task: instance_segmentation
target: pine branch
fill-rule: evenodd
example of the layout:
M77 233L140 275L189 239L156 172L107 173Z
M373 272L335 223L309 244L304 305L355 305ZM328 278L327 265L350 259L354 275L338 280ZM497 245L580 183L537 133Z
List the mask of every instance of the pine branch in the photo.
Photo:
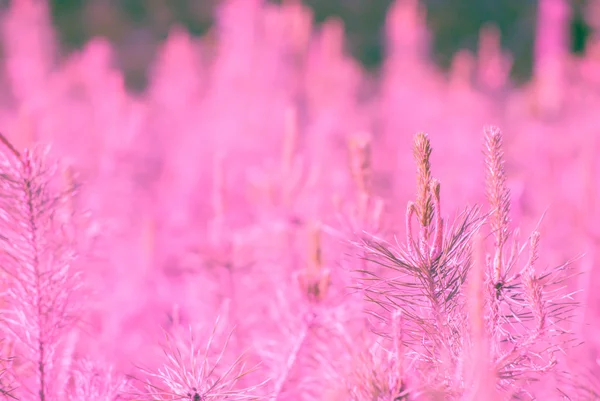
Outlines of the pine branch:
M34 372L35 384L26 386L41 401L57 399L61 390L55 376L58 347L64 337L74 326L79 316L76 297L82 282L79 274L72 266L76 250L66 233L66 226L70 222L62 220L60 214L70 193L62 191L56 184L56 165L47 163L47 151L36 149L19 152L0 133L0 141L7 147L2 153L3 160L0 167L0 267L8 277L9 283L6 293L7 305L5 324L6 332L17 342L19 356L35 366ZM28 378L18 377L20 381L27 382Z

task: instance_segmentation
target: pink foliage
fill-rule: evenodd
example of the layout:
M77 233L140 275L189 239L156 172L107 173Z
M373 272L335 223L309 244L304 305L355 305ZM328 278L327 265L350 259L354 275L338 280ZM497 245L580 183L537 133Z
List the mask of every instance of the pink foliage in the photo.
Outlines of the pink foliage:
M343 22L334 18L317 27L309 9L296 0L277 5L258 0L220 1L214 34L196 39L180 27L173 27L150 68L150 85L142 95L128 92L109 41L93 38L80 52L59 56L45 1L18 0L1 16L4 59L0 83L0 247L1 305L0 395L23 400L325 400L386 401L417 400L600 399L600 317L599 218L600 147L596 105L600 104L598 42L591 43L583 57L568 56L566 26L570 9L566 0L540 0L533 82L517 87L510 82L511 56L501 48L499 31L490 25L482 29L478 52L459 51L448 74L431 63L424 9L417 0L396 0L386 19L387 58L378 74L369 73L347 53Z

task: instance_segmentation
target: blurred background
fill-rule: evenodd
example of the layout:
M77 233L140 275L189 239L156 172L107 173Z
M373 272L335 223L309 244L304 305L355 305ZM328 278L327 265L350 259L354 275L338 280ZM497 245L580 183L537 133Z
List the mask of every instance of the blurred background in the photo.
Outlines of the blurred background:
M220 0L53 0L52 5L52 16L59 33L61 44L66 52L82 47L92 36L102 36L111 41L117 50L120 67L125 73L128 86L135 90L142 90L146 84L146 70L152 59L159 42L166 38L170 28L176 24L184 26L195 36L211 35L214 12ZM531 75L533 41L537 0L421 0L427 11L427 24L432 35L430 55L441 67L447 68L454 53L460 49L476 50L480 28L486 24L493 23L500 29L503 47L510 51L514 58L511 76L516 81L526 81ZM338 17L344 22L348 40L348 51L369 69L376 72L383 58L383 30L386 11L392 0L303 0L304 4L312 8L317 24L331 17ZM589 24L585 17L587 4L582 0L573 0L571 20L572 41L571 52L581 52L590 31ZM4 8L9 4L9 0L1 0ZM287 0L272 1L279 3Z

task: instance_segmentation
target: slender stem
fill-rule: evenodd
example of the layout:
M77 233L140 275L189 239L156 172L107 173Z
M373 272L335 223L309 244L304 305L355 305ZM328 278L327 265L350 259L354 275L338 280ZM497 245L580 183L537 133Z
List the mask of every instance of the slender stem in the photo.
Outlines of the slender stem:
M288 380L292 370L296 363L300 352L304 345L308 337L309 330L310 330L314 321L314 317L309 315L306 319L306 322L302 328L292 350L287 359L284 371L280 376L275 384L275 390L272 399L274 401L278 401L285 385Z
M42 338L44 326L43 321L42 288L39 255L39 248L37 240L37 235L39 229L35 217L33 193L30 179L31 173L31 164L27 161L24 166L26 176L25 181L25 191L28 210L29 228L30 232L33 257L33 265L35 277L35 293L36 298L35 302L37 310L38 350L38 363L37 361L40 382L39 395L40 401L45 401L45 381L46 377L45 364L45 343Z

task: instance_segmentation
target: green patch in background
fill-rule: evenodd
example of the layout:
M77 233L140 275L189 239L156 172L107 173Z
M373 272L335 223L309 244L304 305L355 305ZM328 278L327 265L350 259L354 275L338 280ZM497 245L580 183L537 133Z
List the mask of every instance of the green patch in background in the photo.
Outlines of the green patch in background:
M144 30L157 43L166 37L172 24L184 25L193 35L202 35L208 31L213 22L213 13L218 0L53 0L52 5L52 14L65 50L80 48L91 36L103 35L116 44L127 39L135 30ZM423 0L427 10L427 23L432 35L432 59L442 67L447 69L455 52L464 48L476 51L479 32L483 25L492 22L500 29L502 36L502 45L514 55L512 77L518 81L527 80L531 73L532 56L537 0ZM348 50L369 69L377 70L385 56L383 41L385 15L392 1L388 0L304 0L305 4L313 9L316 22L320 23L333 16L341 18L345 24ZM582 52L590 30L581 16L582 1L572 3L575 10L572 26L572 50L576 53ZM132 88L140 90L145 86L147 65L138 65L125 71L128 83ZM89 19L95 17L100 20L92 23ZM271 0L277 4L282 0Z

